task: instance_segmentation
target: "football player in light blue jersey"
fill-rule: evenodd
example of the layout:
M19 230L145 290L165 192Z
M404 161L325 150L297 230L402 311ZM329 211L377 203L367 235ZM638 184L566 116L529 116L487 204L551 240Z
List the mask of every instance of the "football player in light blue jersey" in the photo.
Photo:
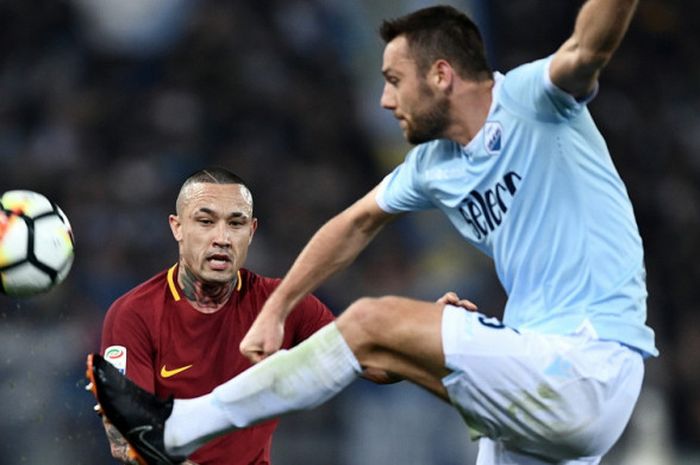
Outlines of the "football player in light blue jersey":
M346 387L361 373L379 380L408 379L455 406L466 421L473 438L480 438L478 465L523 464L596 464L616 442L628 422L641 389L645 357L657 355L653 332L646 324L646 293L643 251L630 200L585 104L597 93L598 76L620 43L636 10L636 0L588 0L579 12L572 35L552 56L520 66L505 75L491 72L479 31L467 16L450 7L430 7L382 24L380 32L386 43L382 71L386 82L380 104L395 115L407 140L417 146L376 188L324 225L312 238L263 309L240 348L257 365L203 397L158 404L93 355L87 369L107 417L123 432L137 431L127 438L149 463L175 463L174 454L187 453L215 435L291 411L316 406ZM503 322L479 314L472 303L448 292L435 303L392 296L358 299L334 322L293 350L279 351L285 319L300 299L332 274L350 264L388 221L405 212L436 208L442 210L466 240L491 257L508 296Z
M383 211L394 214L431 208L441 209L465 239L493 258L499 278L509 296L503 323L519 330L533 330L555 334L571 334L585 323L597 338L617 340L647 354L656 354L653 331L646 326L646 291L642 244L626 189L614 167L604 141L584 105L596 89L577 99L552 82L550 74L553 61L552 57L524 65L503 76L497 73L493 79L492 99L485 122L473 137L461 140L439 139L420 144L408 154L406 160L381 183L375 195L376 202ZM421 141L425 138L417 136L389 84L381 102L400 119L409 140Z

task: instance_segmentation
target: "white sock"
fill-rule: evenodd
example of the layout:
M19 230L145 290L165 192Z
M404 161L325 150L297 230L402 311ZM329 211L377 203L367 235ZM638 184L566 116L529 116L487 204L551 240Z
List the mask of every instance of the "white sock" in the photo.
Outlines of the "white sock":
M215 401L211 393L196 398L188 399L175 399L171 415L166 421L164 432L164 441L167 451L174 455L189 455L202 445L209 439L212 432L223 432L231 430L232 426L226 413L219 404ZM193 441L196 437L197 441Z
M342 390L360 375L361 369L359 363L338 330L335 323L331 323L291 350L280 351L216 388L209 394L194 399L182 400L176 398L172 414L165 423L165 446L169 453L188 455L209 440L236 428L242 428L290 412L312 408L324 402Z

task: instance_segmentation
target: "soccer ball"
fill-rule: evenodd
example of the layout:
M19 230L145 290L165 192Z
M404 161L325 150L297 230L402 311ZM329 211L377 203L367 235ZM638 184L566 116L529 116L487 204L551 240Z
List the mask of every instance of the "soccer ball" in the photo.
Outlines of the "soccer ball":
M58 206L39 193L25 190L13 190L4 193L0 198L0 292L15 297L25 297L46 292L65 280L72 265L74 257L74 240L70 224L66 216Z

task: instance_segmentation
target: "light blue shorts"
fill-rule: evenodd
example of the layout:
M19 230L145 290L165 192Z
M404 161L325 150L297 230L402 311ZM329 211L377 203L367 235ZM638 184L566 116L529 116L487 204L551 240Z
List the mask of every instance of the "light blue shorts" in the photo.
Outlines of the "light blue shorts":
M442 380L452 402L462 415L470 429L473 439L486 437L481 443L477 465L544 464L554 461L563 464L596 464L618 439L628 422L640 392L644 371L642 355L617 342L598 340L584 329L576 334L565 336L516 331L501 324L498 320L457 307L446 306L443 313L442 336L447 368L454 371Z

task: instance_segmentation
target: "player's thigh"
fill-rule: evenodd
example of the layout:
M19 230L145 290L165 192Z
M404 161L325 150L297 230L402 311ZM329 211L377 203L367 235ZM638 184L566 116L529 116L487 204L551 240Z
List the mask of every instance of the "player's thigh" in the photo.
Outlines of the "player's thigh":
M442 345L441 326L444 305L400 297L388 296L379 298L363 298L352 304L337 320L338 327L361 364L396 372L405 376L403 370L408 369L407 365L422 369L433 374L438 380L449 372L444 365L445 360Z
M452 401L470 426L474 437L486 436L502 443L510 450L557 460L572 460L584 457L603 455L619 437L630 416L638 395L643 375L643 362L639 354L615 342L595 340L586 335L561 336L518 332L493 319L447 306L444 312L442 332L446 364L453 372L442 380Z

